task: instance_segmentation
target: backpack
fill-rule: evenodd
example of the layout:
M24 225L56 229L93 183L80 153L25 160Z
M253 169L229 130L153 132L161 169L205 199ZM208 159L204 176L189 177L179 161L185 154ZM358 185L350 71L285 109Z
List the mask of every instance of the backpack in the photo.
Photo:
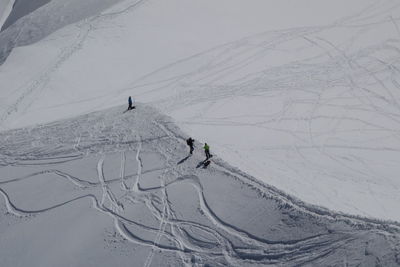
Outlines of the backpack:
M193 139L190 138L186 140L187 145L189 145L189 146L193 143Z

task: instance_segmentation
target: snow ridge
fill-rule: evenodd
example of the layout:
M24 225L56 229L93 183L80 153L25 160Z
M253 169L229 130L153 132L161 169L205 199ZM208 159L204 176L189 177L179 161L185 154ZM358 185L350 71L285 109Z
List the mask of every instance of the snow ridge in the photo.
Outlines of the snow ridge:
M0 14L0 31L1 31L3 26L5 22L9 16L13 8L15 1L16 0L7 0L6 4L3 10ZM4 7L2 6L4 5L0 6L0 7Z

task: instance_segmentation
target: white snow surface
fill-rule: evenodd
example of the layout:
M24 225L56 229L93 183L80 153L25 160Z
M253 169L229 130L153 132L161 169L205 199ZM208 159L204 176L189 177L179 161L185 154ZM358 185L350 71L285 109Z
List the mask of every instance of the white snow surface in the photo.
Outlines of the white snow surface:
M262 181L310 203L347 213L384 219L400 221L398 205L400 198L400 140L400 75L399 70L400 4L393 0L349 1L289 0L275 1L215 0L193 1L176 0L160 1L152 0L142 1L126 0L93 16L57 30L40 41L21 47L26 43L10 41L17 34L19 40L29 42L31 31L22 29L29 24L39 29L47 25L38 13L52 14L50 4L23 18L0 34L0 40L15 48L0 69L0 127L8 129L56 120L110 107L125 102L130 94L136 100L151 104L172 117L179 126L197 140L209 142L213 152L228 162ZM52 1L54 7L60 8L61 1ZM54 19L54 30L59 21Z
M203 152L198 149L189 157L184 134L166 117L151 108L139 104L135 110L123 113L122 106L48 124L1 132L0 138L5 141L0 144L0 250L1 266L164 266L377 266L397 266L400 262L400 224L383 222L337 214L305 204L236 170L214 155L208 168L203 165Z

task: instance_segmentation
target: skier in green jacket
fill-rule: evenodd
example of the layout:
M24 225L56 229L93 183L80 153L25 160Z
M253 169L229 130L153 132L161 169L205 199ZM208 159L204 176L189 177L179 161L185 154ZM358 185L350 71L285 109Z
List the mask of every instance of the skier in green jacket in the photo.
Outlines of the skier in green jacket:
M204 146L205 147L203 147L205 151L206 159L207 160L213 156L210 154L210 148L208 144L206 142Z

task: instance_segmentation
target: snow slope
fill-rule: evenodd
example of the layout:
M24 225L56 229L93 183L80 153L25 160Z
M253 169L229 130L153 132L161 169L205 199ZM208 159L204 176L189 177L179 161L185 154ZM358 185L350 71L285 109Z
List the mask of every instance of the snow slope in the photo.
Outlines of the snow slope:
M0 30L4 30L14 23L19 19L24 16L32 12L38 8L46 4L52 0L16 0L14 1L10 1L10 2L9 6L13 8L9 10L9 14L5 19L4 23L0 25Z
M117 3L122 0L88 0L84 1L76 0L53 0L46 4L46 0L41 0L23 1L19 0L16 4L9 17L4 26L8 26L0 33L0 64L2 64L14 47L25 46L36 42L42 39L58 29L96 14L112 5ZM33 8L34 12L29 13Z
M12 11L12 7L13 7L15 1L13 0L1 0L0 3L0 31L1 31L5 22L9 16Z
M399 35L399 5L397 1L310 1L253 1L229 0L199 2L178 0L161 1L149 0L145 1L124 1L94 16L58 30L39 42L34 43L24 26L30 25L26 19L38 19L38 25L43 26L43 14L53 14L47 10L54 1L19 20L0 35L0 44L10 44L7 51L17 46L0 68L0 126L6 129L55 120L113 106L125 102L128 95L155 106L173 117L179 126L199 140L207 140L213 151L233 165L259 179L307 202L342 212L400 221L398 205L400 199L399 160ZM19 47L25 43L11 41L16 33L31 46Z
M242 174L215 156L207 169L202 166L203 154L199 149L189 158L184 134L166 117L149 107L138 105L136 110L122 114L123 106L48 124L2 132L0 138L6 141L0 144L0 208L2 212L0 219L0 256L3 266L236 266L265 266L278 264L282 266L371 266L375 265L394 266L400 264L400 224L384 223L337 214L307 205L271 187L267 187L248 175Z

